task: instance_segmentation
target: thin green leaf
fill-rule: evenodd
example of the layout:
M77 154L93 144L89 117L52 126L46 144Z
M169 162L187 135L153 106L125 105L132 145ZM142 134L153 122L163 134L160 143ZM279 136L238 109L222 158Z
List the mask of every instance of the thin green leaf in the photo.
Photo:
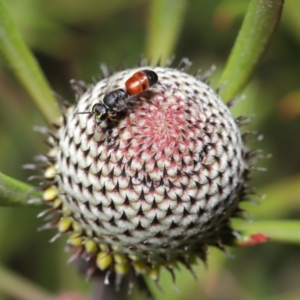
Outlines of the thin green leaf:
M27 91L46 120L51 123L57 119L61 114L55 99L51 93L51 89L48 84L36 60L24 42L14 22L10 16L2 0L0 0L0 53L8 63L12 69L15 75L19 80Z
M12 272L0 265L0 290L1 294L3 293L13 299L28 300L38 299L41 300L53 300L54 296L50 295L50 294L26 279Z
M230 100L241 92L248 82L257 64L264 53L279 22L283 6L284 0L251 0L248 7L243 23L222 75L219 81L219 85L225 86L220 93L224 101Z
M254 205L251 203L247 202L243 202L242 207L248 211L253 215L255 219L262 219L281 218L287 215L291 212L297 210L299 211L300 179L300 175L298 174L273 183L259 190L259 194L265 195L265 199L260 201L259 205Z
M243 236L250 235L258 233L264 234L266 236L270 238L270 241L282 242L287 243L293 243L300 244L300 220L271 220L257 221L253 223L248 223L244 221L238 220L233 220L232 224L235 230L242 231Z
M41 198L41 193L37 192L33 187L27 184L7 176L0 172L0 206L24 206L28 205L28 200L35 198Z
M163 65L172 55L176 44L178 39L184 17L187 4L187 0L154 0L150 2L150 9L148 21L148 31L146 45L146 57L154 63L160 60Z

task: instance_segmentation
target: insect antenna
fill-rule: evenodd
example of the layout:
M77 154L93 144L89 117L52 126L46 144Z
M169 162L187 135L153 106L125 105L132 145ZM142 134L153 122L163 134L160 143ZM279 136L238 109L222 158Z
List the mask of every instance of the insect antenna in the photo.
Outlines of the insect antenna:
M105 112L103 106L100 104L95 104L92 109L92 111L76 112L75 115L82 114L89 114L94 116L94 120L96 125L97 131L99 131L99 125L101 117L105 114Z
M86 111L84 112L76 112L75 115L80 114L95 114L95 112L91 111Z

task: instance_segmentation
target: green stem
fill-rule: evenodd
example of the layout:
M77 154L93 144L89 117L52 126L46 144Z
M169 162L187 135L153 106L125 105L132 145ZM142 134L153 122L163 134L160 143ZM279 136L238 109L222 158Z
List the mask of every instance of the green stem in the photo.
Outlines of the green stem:
M48 84L36 60L24 42L14 22L10 16L4 4L4 0L0 0L0 53L8 63L16 76L30 95L44 117L49 123L53 122L61 115L60 110L57 105L56 101L51 92L51 89Z
M41 198L41 193L36 191L33 187L27 184L7 176L0 172L0 206L24 206L28 205L28 200L30 199Z
M259 201L261 203L258 205L253 205L253 203L245 202L242 204L242 208L247 210L254 216L256 220L261 219L274 219L281 218L295 211L299 211L300 180L300 173L295 175L291 176L275 182L258 190L258 193L262 195L266 195L266 199Z
M284 0L251 0L248 7L243 23L222 75L219 81L219 85L224 87L220 93L224 101L227 101L238 95L246 85L260 59L264 53L279 22L283 6Z
M150 3L150 11L148 20L148 31L146 45L146 57L151 60L153 64L160 60L162 65L170 58L173 53L179 34L184 17L185 12L187 4L187 0L151 0Z
M242 231L242 237L249 236L253 234L259 233L263 234L268 237L271 241L300 244L300 220L274 220L256 221L252 223L248 223L244 221L238 220L233 220L232 224L235 230Z
M35 299L44 300L55 300L51 295L27 280L16 274L6 269L0 265L0 291L4 294L14 299L25 300L31 300Z

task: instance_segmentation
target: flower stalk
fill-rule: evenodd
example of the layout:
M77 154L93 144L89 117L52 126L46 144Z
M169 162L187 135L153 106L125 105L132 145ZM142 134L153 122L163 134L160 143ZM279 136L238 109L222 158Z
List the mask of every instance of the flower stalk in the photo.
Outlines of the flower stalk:
M224 101L229 101L243 91L243 90L250 79L258 63L265 52L276 29L280 19L283 6L284 0L251 0L244 18L243 23L226 64L225 68L219 80L219 85L224 87L220 93Z
M51 89L45 77L32 53L27 46L22 38L16 25L8 12L3 0L0 0L0 53L7 62L15 75L29 94L46 121L50 124L56 120L60 115L60 111L57 105L57 103L51 92Z

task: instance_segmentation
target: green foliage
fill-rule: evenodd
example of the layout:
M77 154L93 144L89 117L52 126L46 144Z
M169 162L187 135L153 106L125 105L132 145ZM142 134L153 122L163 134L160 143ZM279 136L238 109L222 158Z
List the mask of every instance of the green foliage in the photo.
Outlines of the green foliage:
M60 112L58 108L55 104L55 100L50 92L50 88L47 83L36 61L21 37L3 2L0 0L0 25L1 29L0 34L0 47L2 55L8 62L14 73L31 96L34 101L49 123L60 116Z
M182 28L182 24L184 20L186 8L188 1L186 0L180 0L176 1L170 0L166 0L162 1L158 0L153 0L155 1L150 2L148 23L148 27L146 49L146 57L154 63L160 61L163 65L172 56L176 44L180 34L180 29Z
M28 200L31 199L35 198L39 198L41 197L41 193L39 193L31 186L22 182L16 180L5 175L0 172L0 205L3 206L15 206L13 205L22 206L27 205L28 207Z
M224 101L228 101L242 92L260 59L269 43L270 38L272 37L280 19L283 5L283 0L279 1L274 1L252 0L249 4L243 23L230 55L226 64L226 66L219 81L220 85L224 84L224 88L221 92L221 95Z
M288 245L299 243L300 158L299 153L300 105L299 73L300 61L300 6L298 0L289 0L285 5L281 24L265 56L261 58L277 21L280 1L241 0L185 1L148 1L84 1L76 0L54 1L24 0L1 0L0 5L0 49L5 60L1 61L0 78L0 141L0 168L2 172L24 181L29 173L20 169L21 165L30 162L34 155L45 152L40 138L32 132L32 126L43 122L36 110L37 105L47 122L51 122L59 115L43 74L48 78L53 89L73 101L68 82L71 78L84 79L91 83L91 77L99 73L100 61L114 67L125 60L127 65L135 65L142 52L156 62L160 56L164 62L174 52L178 62L182 55L193 61L192 71L200 67L204 70L214 64L219 68L212 78L212 84L227 82L222 93L227 100L241 92L251 75L252 79L244 92L247 99L234 108L234 114L256 114L255 118L249 128L265 135L264 141L250 146L263 148L264 152L273 154L273 158L260 163L268 168L268 172L257 172L253 175L259 194L266 194L266 198L257 206L247 203L243 206L258 220L252 224L239 221L233 223L245 235L262 232L278 243L269 243L247 249L229 249L236 255L236 259L228 259L215 249L211 249L207 271L201 263L195 271L199 279L195 281L187 271L176 272L180 294L173 288L170 274L162 274L161 285L165 294L152 287L157 299L262 299L266 300L285 299L300 299L300 292L296 278L299 272L299 245ZM87 294L90 287L82 280L73 267L65 264L66 257L62 252L64 241L49 245L46 241L52 235L36 234L35 228L43 223L34 219L37 209L19 208L0 208L0 225L1 261L14 270L54 293L62 289L72 289ZM0 201L2 206L24 204L27 198L26 192L32 193L30 186L0 173L1 190ZM34 106L12 77L7 62L25 89L36 102ZM0 273L0 282L4 283L11 274L4 269ZM255 10L260 3L272 5L270 10ZM227 61L227 56L239 31L238 40ZM0 285L0 299L3 293L14 295ZM15 288L23 289L22 282L14 281ZM140 299L140 295L135 291L132 299ZM247 11L247 15L240 32L239 28ZM26 44L34 52L34 59ZM12 17L7 14L3 1ZM41 67L41 74L36 59Z

